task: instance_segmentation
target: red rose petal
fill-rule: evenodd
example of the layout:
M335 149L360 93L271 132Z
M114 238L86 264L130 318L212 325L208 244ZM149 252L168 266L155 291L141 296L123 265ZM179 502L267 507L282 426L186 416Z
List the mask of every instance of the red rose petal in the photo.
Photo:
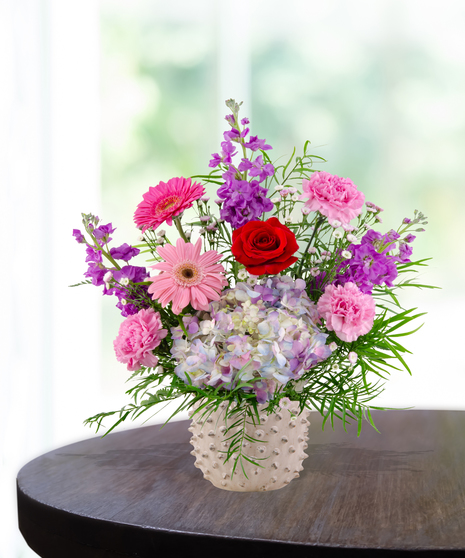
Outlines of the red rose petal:
M272 217L265 222L259 221L252 221L233 231L233 240L231 251L238 262L246 266L247 271L254 275L275 274L289 267L299 259L293 255L299 248L294 233L286 226L280 223L276 217Z

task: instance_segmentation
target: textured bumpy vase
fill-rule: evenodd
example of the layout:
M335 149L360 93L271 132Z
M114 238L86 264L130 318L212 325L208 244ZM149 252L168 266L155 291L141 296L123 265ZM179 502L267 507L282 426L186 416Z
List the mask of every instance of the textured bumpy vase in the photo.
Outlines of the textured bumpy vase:
M303 470L302 462L308 456L303 452L308 446L308 410L297 416L292 416L288 409L267 416L265 412L260 412L260 424L246 424L247 435L260 441L252 443L244 441L243 448L247 456L258 459L262 467L258 467L242 459L245 475L239 462L231 479L231 475L234 462L232 458L225 464L226 453L220 453L227 450L229 443L223 438L226 428L224 415L226 404L224 404L208 417L201 417L201 411L194 416L189 430L193 433L190 442L195 447L191 453L196 457L195 466L201 470L205 478L220 489L243 492L276 490L289 484L292 479L299 477L299 472ZM298 413L298 402L291 402L290 411ZM235 430L231 430L226 437L233 435ZM259 410L264 407L259 405Z

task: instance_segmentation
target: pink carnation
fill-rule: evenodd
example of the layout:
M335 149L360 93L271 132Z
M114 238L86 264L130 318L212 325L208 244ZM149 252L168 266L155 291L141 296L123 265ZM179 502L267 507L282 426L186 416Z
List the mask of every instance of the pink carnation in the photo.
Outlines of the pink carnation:
M317 304L317 308L320 314L326 320L326 328L331 331L335 331L337 337L346 342L353 342L360 336L369 332L372 328L375 315L375 303L371 295L362 293L354 283L349 282L342 286L328 285Z
M161 182L156 187L150 187L148 192L143 195L143 201L139 203L134 215L134 220L138 228L142 228L142 233L149 229L154 230L165 222L170 226L172 225L172 219L178 216L185 210L193 205L193 202L201 198L205 192L204 187L200 184L195 182L191 185L191 179L180 178L171 178L167 183Z
M342 224L346 224L361 213L365 197L363 193L359 192L351 180L347 178L343 178L324 172L314 172L310 180L303 180L302 184L304 193L300 196L300 200L306 200L304 207L311 211L318 211L327 217L330 223L336 220Z
M168 333L167 329L163 329L160 314L151 308L140 310L137 314L131 315L124 320L120 326L118 335L114 342L114 347L116 355L118 361L127 364L128 371L137 371L141 366L152 367L157 365L158 359L152 352L160 343L161 341Z

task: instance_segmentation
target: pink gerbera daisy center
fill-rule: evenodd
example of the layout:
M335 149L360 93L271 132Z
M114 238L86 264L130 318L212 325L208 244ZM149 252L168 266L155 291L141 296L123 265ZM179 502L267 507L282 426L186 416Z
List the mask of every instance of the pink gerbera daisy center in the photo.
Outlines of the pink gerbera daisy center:
M175 281L179 286L186 287L196 286L202 282L204 278L204 274L201 268L192 261L184 261L179 264L174 266L172 271L172 275Z
M170 209L179 204L180 198L177 196L170 196L170 197L163 199L160 203L155 206L154 211L154 215L159 215L164 212Z

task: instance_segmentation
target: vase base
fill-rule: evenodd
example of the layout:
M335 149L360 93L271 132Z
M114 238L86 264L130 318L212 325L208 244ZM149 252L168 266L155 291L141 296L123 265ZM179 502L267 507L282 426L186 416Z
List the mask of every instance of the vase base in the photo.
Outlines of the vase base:
M245 440L242 445L245 455L256 462L255 465L243 457L237 464L233 474L234 456L225 463L228 442L224 437L226 430L224 419L224 407L209 415L207 419L193 419L189 430L193 433L190 442L194 447L191 454L196 457L195 466L201 470L205 479L212 483L215 487L223 490L239 492L252 492L277 490L285 487L294 479L299 477L303 469L302 464L307 455L304 451L307 447L308 420L309 411L296 415L299 410L297 402L292 402L292 407L288 410L268 415L260 413L260 423L248 424L247 436L258 441L252 443ZM256 463L264 465L259 467Z

